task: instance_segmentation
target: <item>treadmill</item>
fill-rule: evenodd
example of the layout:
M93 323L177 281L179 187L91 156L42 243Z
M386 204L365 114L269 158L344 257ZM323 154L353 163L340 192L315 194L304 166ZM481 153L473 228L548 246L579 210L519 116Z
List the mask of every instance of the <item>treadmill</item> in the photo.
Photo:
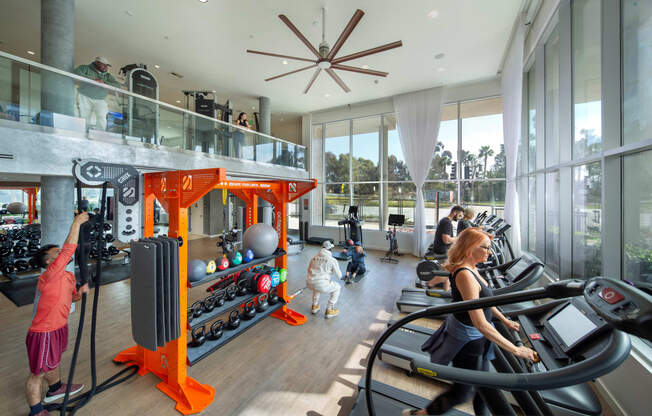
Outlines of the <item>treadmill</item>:
M514 292L525 289L537 282L543 273L544 269L544 265L538 261L530 264L515 275L511 272L500 274L496 274L492 277L485 276L494 290L494 295L499 295ZM404 313L412 313L422 309L449 303L452 301L450 292L434 289L417 289L405 288L396 303L398 310Z
M439 379L475 385L493 414L516 414L502 391L510 391L524 414L547 415L579 415L585 409L600 414L599 401L593 409L564 408L568 398L560 394L556 403L550 399L549 390L564 392L567 386L581 385L611 372L622 364L628 356L631 348L629 336L625 332L650 340L652 336L652 296L649 288L638 288L621 281L597 277L586 281L572 280L550 283L545 287L435 307L412 314L391 325L376 342L369 356L364 382L351 414L396 415L405 407L422 408L423 402L416 399L411 394L395 388L389 389L373 380L373 364L387 340L393 337L395 332L416 319L457 312L546 298L561 299L527 311L520 315L526 318L519 338L537 351L541 361L530 363L496 348L496 358L492 363L500 372L491 371L487 372L461 369L450 366L432 364L430 369ZM574 397L574 404L586 405L592 400Z

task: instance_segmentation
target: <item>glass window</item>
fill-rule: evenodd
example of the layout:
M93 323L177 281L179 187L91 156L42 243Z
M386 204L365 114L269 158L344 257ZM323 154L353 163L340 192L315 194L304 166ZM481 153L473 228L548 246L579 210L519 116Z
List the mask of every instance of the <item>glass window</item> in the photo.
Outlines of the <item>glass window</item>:
M406 182L401 183L390 183L387 188L388 214L400 214L405 215L405 222L404 229L413 228L414 224L414 218L416 194L416 188L414 183Z
M380 187L379 183L366 183L362 184L353 184L353 205L357 205L359 210L359 218L364 221L362 227L365 229L380 229Z
M599 152L601 148L601 26L601 2L592 0L573 0L572 5L572 58L574 134L573 157L578 158Z
M623 205L622 219L623 223L623 279L652 283L652 149L644 152L623 157L622 197Z
M460 183L461 189L461 201L463 205L473 208L476 213L486 211L490 214L495 214L501 217L504 217L505 191L506 182L502 181L471 181L464 181Z
M426 227L433 230L440 220L449 214L451 207L457 203L457 182L426 182L424 185L424 200L426 212Z
M324 155L325 165L325 176L326 182L350 182L349 174L350 168L349 164L350 158L350 122L348 121L333 123L325 125Z
M521 177L517 179L517 183L519 199L520 215L519 214L520 225L520 229L521 247L525 250L527 250L528 236L528 209L529 211L528 202L528 184L527 177Z
M652 138L652 114L649 109L652 104L652 3L648 1L632 0L622 0L622 59L623 101L622 106L623 144L629 144Z
M559 273L560 255L559 245L560 241L559 218L559 195L560 191L559 184L559 171L548 173L545 174L545 207L546 211L545 220L545 262L554 272Z
M601 210L602 180L601 162L593 163L573 168L573 231L572 278L588 278L601 275L602 265L601 236L602 208Z
M505 178L505 162L504 141L502 121L502 98L493 98L491 99L463 102L460 107L460 115L462 119L462 151L461 155L462 175L457 175L462 179L498 178Z
M296 200L288 204L288 222L287 226L288 230L299 231L300 215L300 199Z
M405 162L396 125L396 118L394 114L384 116L384 120L387 138L387 153L388 157L387 162L387 175L386 180L391 181L410 181L412 180Z
M323 225L338 227L337 223L347 215L350 202L350 186L347 184L326 184L325 188L324 217Z
M532 175L528 177L528 197L529 201L528 208L528 239L527 243L528 251L536 254L536 219L537 215L536 198L536 177Z
M551 34L545 46L545 144L546 166L556 165L559 161L559 37L558 30L556 27Z
M530 173L536 169L536 90L535 71L534 64L532 68L528 73L528 97L527 101L528 109L528 165Z
M380 179L379 164L380 157L379 152L379 138L381 130L381 121L380 117L369 117L371 118L353 119L353 152L352 156L353 178L352 180L356 182L377 181Z
M437 142L427 179L433 180L440 179L450 179L452 163L457 162L458 144L458 105L456 103L443 106L441 112L441 120L439 129Z

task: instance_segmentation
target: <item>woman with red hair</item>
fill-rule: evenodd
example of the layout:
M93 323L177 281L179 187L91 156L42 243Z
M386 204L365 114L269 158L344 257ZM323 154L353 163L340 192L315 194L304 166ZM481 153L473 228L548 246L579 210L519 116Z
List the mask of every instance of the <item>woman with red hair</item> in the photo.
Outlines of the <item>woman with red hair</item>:
M430 352L432 363L447 365L452 361L454 367L466 369L488 371L489 361L494 358L493 347L494 343L504 350L524 359L535 360L534 351L526 347L518 347L501 335L494 327L491 322L493 318L500 320L510 329L518 331L520 327L518 323L507 319L496 307L484 309L478 309L448 315L443 325L422 345L422 350ZM467 228L460 234L448 253L448 259L444 266L450 273L451 293L453 301L469 300L493 296L493 291L479 274L475 265L487 260L490 249L492 236L479 228ZM453 407L468 400L474 392L474 386L455 383L448 391L437 397L423 410L404 410L402 415L432 415L443 414ZM484 415L489 413L486 405L479 394L475 393L473 399L474 411L476 415Z

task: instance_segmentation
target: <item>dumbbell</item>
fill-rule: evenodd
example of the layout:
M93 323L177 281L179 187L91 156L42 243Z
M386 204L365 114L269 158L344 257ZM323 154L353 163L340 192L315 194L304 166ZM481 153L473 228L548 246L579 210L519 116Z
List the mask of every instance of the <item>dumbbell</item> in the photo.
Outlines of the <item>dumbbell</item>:
M119 254L119 250L114 246L110 246L109 248L108 246L109 253L111 256L115 256L115 255Z
M30 258L29 263L33 271L34 270L40 270L40 265L35 257L31 257L33 258Z
M104 235L104 238L105 242L110 243L114 241L115 241L115 239L113 235L109 233L108 233Z
M17 260L14 265L16 271L21 272L29 271L31 268L31 267L28 262L29 261L23 260Z
M1 269L2 269L2 273L6 276L11 276L14 272L14 262L10 260L11 261L6 261L6 262L2 264Z

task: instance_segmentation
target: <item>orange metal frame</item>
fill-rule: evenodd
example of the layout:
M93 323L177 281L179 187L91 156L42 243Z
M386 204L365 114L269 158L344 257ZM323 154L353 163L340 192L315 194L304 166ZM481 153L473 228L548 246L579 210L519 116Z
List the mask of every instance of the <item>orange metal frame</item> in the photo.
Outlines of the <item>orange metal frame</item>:
M303 182L286 181L282 180L255 182L227 180L225 168L211 169L161 172L144 174L145 206L144 237L153 236L153 205L156 198L169 215L169 237L181 237L184 243L179 250L179 269L180 287L189 287L187 277L188 251L188 208L213 189L227 189L246 203L246 226L257 223L257 206L259 197L273 204L276 214L275 225L279 238L279 247L287 251L287 203L293 201L316 187L317 181ZM181 331L181 337L152 352L140 346L135 346L121 352L115 358L115 362L136 363L140 366L139 374L144 375L151 372L162 380L156 387L177 402L176 409L185 415L201 412L213 401L215 389L209 385L203 384L187 376L187 331ZM306 317L284 306L271 315L292 325L300 325L306 322ZM180 293L180 326L188 329L187 318L188 292L183 289ZM286 282L278 286L279 296L289 301ZM286 255L274 260L277 267L286 268L287 263Z
M39 191L38 187L21 188L15 187L0 187L0 189L11 189L15 190L19 189L26 193L28 197L28 216L29 224L32 224L36 218L36 207L37 195Z

